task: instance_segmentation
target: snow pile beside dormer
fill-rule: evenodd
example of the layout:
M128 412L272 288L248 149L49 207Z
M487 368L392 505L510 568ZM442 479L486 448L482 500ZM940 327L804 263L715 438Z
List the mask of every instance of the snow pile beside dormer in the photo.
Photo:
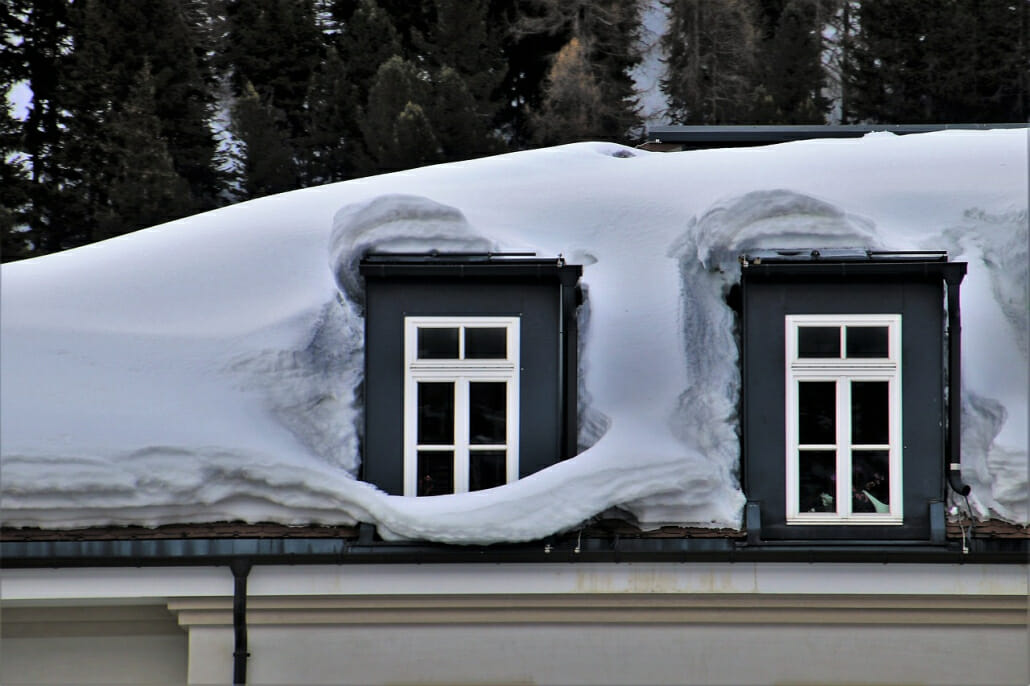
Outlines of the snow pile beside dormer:
M844 246L945 249L970 265L963 291L964 396L963 477L975 487L971 499L979 514L1027 523L1027 132L1007 130L807 142L760 148L657 155L605 144L583 144L445 165L304 190L245 203L53 256L2 267L2 506L5 525L57 527L241 520L292 523L376 522L386 536L460 542L526 541L574 526L614 505L633 514L642 525L740 526L737 346L725 292L739 277L736 255L751 248ZM420 499L387 496L354 478L358 466L363 329L356 261L370 250L528 250L582 264L589 301L583 311L581 363L581 443L588 446L579 456L510 485L476 493Z

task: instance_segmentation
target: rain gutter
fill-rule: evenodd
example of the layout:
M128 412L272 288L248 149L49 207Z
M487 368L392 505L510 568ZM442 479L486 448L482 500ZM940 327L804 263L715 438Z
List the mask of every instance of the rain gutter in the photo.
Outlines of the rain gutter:
M233 664L233 685L239 685L246 684L247 660L250 656L247 645L247 626L246 619L247 597L247 579L252 566L252 560L244 557L233 559L230 565L234 578L233 617L234 639Z
M970 493L971 487L961 482L961 334L960 285L966 272L966 263L954 263L959 269L950 270L944 273L947 289L948 317L948 372L948 427L945 443L945 472L948 485L956 493L964 497Z
M958 562L1025 563L1030 553L1030 538L971 539L968 553L964 553L959 541L765 541L752 546L745 539L711 538L583 538L579 544L575 538L552 538L530 543L478 546L314 538L248 539L244 538L76 541L7 541L0 544L0 568L21 568L177 566L230 566L244 562L250 565L370 564L397 563L518 563L725 562L785 562L954 563Z

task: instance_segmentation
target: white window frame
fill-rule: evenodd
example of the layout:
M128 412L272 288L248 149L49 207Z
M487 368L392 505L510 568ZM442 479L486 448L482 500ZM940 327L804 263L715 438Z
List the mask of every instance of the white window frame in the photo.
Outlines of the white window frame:
M519 472L518 438L519 430L519 388L520 318L516 316L410 316L405 317L404 438L404 495L415 496L418 492L418 450L454 450L454 494L469 491L470 451L468 436L469 382L505 382L507 390L506 405L506 440L504 444L474 446L484 450L506 450L506 484L517 480ZM455 429L453 446L419 446L417 442L417 383L434 382L455 382ZM459 359L417 359L417 333L421 328L459 328ZM464 359L465 328L504 328L506 332L506 359Z
M789 315L785 316L786 366L786 524L818 525L822 524L899 525L903 523L902 451L901 314L869 314L865 315ZM827 381L836 383L836 443L831 445L805 445L807 450L834 450L836 454L836 512L799 512L799 427L798 383L812 381ZM851 443L850 383L857 381L886 381L888 385L888 443L884 445L860 445ZM889 511L884 513L852 513L852 475L851 452L852 447L888 450ZM845 335L846 327L888 327L888 354L886 358L846 358ZM798 329L803 326L840 327L840 358L800 358L798 352Z

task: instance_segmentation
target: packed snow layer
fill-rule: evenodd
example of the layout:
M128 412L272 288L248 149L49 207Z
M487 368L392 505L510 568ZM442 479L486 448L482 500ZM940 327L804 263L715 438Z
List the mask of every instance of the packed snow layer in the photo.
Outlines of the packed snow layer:
M738 350L725 293L739 279L738 253L761 247L943 248L970 265L963 289L963 470L977 514L1027 523L1027 324L1027 130L1008 130L812 141L760 148L657 154L606 144L582 144L444 165L287 193L229 207L60 254L7 265L2 268L2 512L5 525L56 527L238 520L301 523L375 522L384 536L468 543L527 540L569 529L614 506L631 514L645 527L673 524L739 528L744 498L739 487ZM583 264L587 302L581 310L581 455L514 483L482 492L419 499L389 496L357 480L363 351L362 284L355 265L367 250L529 250Z

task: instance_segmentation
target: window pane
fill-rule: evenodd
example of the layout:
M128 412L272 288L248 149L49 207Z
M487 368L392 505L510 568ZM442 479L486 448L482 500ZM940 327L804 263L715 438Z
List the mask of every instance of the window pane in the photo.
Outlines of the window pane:
M851 386L852 444L888 444L889 437L888 381L852 381Z
M855 326L848 326L846 330L846 353L848 358L888 358L888 327L884 326L871 327Z
M471 382L469 386L469 443L474 444L506 444L506 409L507 391L505 382Z
M798 331L798 356L805 358L840 358L840 327L799 326Z
M417 443L425 445L452 445L454 441L454 382L418 382L417 387Z
M852 509L854 513L865 512L889 513L889 450L854 450L852 454L852 484L853 498Z
M454 457L452 451L418 451L418 475L417 496L423 496L449 494L454 492Z
M457 359L459 350L458 345L458 328L420 328L417 332L417 358L422 359Z
M799 512L836 512L835 498L836 488L836 456L835 451L821 451L800 451L798 455L799 465Z
M822 382L802 382L798 383L799 425L799 444L836 444L836 383L832 381Z
M506 483L506 451L500 450L488 450L482 451L474 450L469 453L470 462L469 481L469 490L473 491L496 487Z
M481 328L477 327L467 327L465 331L465 359L507 359L507 329L502 327Z

